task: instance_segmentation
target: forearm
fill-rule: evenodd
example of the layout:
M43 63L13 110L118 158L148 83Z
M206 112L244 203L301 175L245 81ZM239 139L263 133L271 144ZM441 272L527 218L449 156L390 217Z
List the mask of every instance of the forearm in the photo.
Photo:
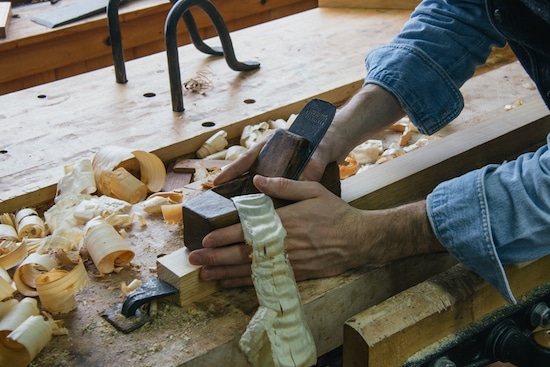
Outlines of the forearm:
M327 162L343 160L346 156L353 148L391 125L405 115L396 98L390 93L381 87L373 84L367 84L339 109L321 144L330 155L326 160Z
M364 211L365 219L368 230L368 246L366 246L365 259L365 263L385 263L402 258L419 255L441 252L446 251L434 234L428 219L426 211L426 203L424 199L420 201L403 205L395 208L372 211Z

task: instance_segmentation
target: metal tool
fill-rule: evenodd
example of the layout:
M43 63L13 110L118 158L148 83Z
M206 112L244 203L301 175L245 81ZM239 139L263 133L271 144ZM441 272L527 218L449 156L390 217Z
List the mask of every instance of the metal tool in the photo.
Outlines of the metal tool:
M117 304L104 310L100 315L118 330L125 333L128 333L148 323L151 319L148 313L143 311L141 308L152 301L174 295L178 293L178 289L167 283L155 277L148 280L145 283L128 294L125 300L122 304Z
M252 181L255 174L271 177L284 177L294 179L298 179L325 134L333 119L337 108L330 103L315 98L304 107L288 130L278 129L264 146L248 173L243 176L214 188L190 200L183 206L184 240L185 246L192 250L202 247L202 240L206 234L215 229L225 227L239 222L237 211L230 197L258 192ZM325 173L326 179L320 180L324 185L336 194L340 194L338 166L334 163ZM276 207L289 204L283 201L273 200Z

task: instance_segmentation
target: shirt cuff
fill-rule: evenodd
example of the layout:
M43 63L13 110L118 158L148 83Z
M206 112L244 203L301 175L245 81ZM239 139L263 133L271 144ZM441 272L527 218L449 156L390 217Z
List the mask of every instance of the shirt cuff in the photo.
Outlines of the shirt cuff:
M367 69L365 84L376 84L391 92L398 100L404 110L421 133L431 135L439 130L457 117L465 106L460 90L444 70L422 51L405 44L391 44L386 46L379 47L371 51L366 57L365 61Z
M477 273L498 290L507 301L515 304L516 302L511 290L503 267L498 255L493 241L484 186L484 175L489 166L442 183L437 186L427 198L427 211L430 222L436 236L443 246L459 261L468 268Z

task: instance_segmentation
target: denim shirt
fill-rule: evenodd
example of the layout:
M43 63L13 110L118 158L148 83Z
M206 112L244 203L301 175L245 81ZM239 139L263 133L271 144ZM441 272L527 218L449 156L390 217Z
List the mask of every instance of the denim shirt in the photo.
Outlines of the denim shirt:
M477 66L483 64L494 47L502 47L508 42L538 87L546 103L550 106L550 44L547 31L541 34L526 31L518 32L510 22L515 13L508 8L516 6L525 11L523 3L535 3L546 6L540 14L550 14L547 4L540 0L499 0L489 1L425 0L415 10L401 32L387 45L372 50L366 57L367 75L365 82L379 85L394 94L409 117L423 134L433 134L457 117L463 108L463 98L459 88L472 76ZM428 217L438 239L460 262L479 274L499 291L508 302L515 302L502 265L535 259L550 253L550 153L547 145L534 153L526 154L513 161L498 165L491 165L438 185L427 198ZM523 15L518 27L529 29ZM535 46L531 49L525 46L524 37ZM549 29L547 20L538 25Z

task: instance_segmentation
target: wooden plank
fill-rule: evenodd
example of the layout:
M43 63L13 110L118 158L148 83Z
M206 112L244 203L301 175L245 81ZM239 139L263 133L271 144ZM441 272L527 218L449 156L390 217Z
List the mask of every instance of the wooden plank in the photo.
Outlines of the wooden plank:
M457 331L504 306L506 302L494 287L483 281L481 277L460 265L455 267L392 297L387 300L356 315L346 322L344 328L344 366L394 367L401 366L411 356L420 350ZM520 297L526 293L550 281L550 256L532 262L507 266L506 270L510 285L516 297Z
M11 17L11 2L0 2L0 38L6 38L9 24Z
M423 198L440 182L462 174L490 163L499 163L515 157L529 148L533 149L543 144L550 129L550 120L549 111L541 99L534 99L521 107L500 116L488 120L452 134L452 139L445 138L429 143L431 155L426 155L417 150L400 157L401 162L389 161L343 181L342 185L343 197L354 206L366 209L376 209L394 206L407 200ZM370 195L364 195L366 189Z
M413 10L420 2L420 0L351 0L319 0L319 7L337 7L352 8L375 9L408 9Z

